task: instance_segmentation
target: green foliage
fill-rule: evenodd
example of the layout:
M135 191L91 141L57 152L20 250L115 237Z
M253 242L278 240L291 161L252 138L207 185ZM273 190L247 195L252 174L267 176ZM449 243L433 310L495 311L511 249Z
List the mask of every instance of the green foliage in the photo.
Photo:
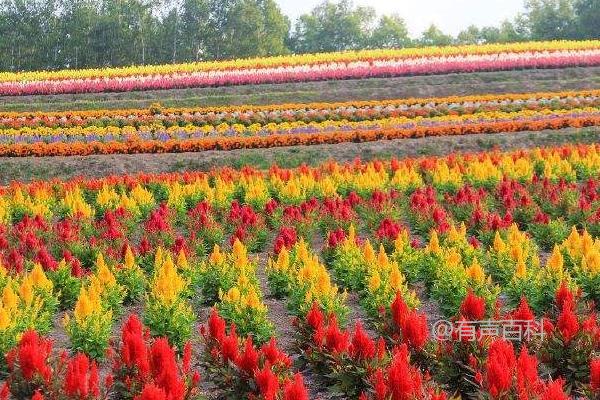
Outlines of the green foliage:
M61 309L64 310L71 309L74 305L78 297L82 282L79 278L72 276L70 267L65 264L67 263L60 263L58 268L54 271L48 271L47 276L53 283Z
M195 315L191 307L182 299L178 299L172 304L168 305L160 301L149 299L146 304L146 308L144 312L144 324L149 327L152 335L159 337L167 337L170 343L179 349L183 349L185 342L189 340L192 334L193 324L195 320Z

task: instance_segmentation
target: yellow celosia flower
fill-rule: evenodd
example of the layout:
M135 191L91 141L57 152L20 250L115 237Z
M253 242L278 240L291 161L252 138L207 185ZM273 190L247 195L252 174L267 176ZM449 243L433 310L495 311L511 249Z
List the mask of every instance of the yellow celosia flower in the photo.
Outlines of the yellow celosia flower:
M390 272L390 276L389 277L390 281L390 285L393 290L396 291L400 290L403 287L404 283L404 277L401 273L397 265L397 264L394 263Z
M389 264L389 260L386 253L384 248L381 244L379 250L377 257L376 263L377 267L383 269L387 269L387 268ZM371 263L376 260L372 259L368 259L365 256L365 260L369 263Z
M19 290L19 294L21 299L22 299L26 306L30 306L34 300L34 291L33 282L29 274L28 276L24 277L21 283Z
M497 231L494 238L493 244L493 248L497 253L501 253L505 251L506 247L506 246L500 235L498 231Z
M428 244L427 249L430 253L438 254L442 251L441 250L439 239L436 231L434 229L431 233L429 244Z
M260 300L260 299L254 287L250 287L249 291L245 298L245 304L248 308L255 309L259 310L264 308L264 306Z
M53 283L49 280L44 272L42 267L39 263L35 263L35 264L31 272L31 278L33 282L34 287L41 289L45 291L53 291Z
M98 314L102 312L99 296L89 291L83 286L80 291L79 296L76 302L74 310L74 316L77 323L81 325L85 322L87 318L94 314Z
M240 239L236 239L233 245L232 250L232 254L235 260L247 260L247 250L245 246L238 240Z
M368 282L368 287L371 292L373 292L377 290L381 285L381 278L378 272L377 271L373 271L370 276Z
M163 263L155 273L151 288L152 296L167 305L172 305L180 296L187 286L187 282L177 273L176 268L171 257L168 253Z
M156 251L155 253L154 264L154 269L155 271L159 269L162 265L164 262L164 258L163 251L162 247L159 246Z
M127 246L124 258L124 267L127 269L131 269L135 267L135 258L133 253L130 247L128 246Z
M9 283L4 287L3 291L2 300L2 304L9 310L15 310L17 307L19 300L18 296L16 294L12 288L12 286L9 280Z
M8 310L6 309L0 304L0 331L4 331L11 326L11 317Z
M564 262L563 257L558 246L555 246L552 253L547 262L547 267L549 270L562 273L563 269Z
M517 261L516 271L515 274L517 278L521 279L525 278L527 274L527 270L526 265L523 259L522 258Z
M225 262L225 255L221 250L218 244L215 244L212 252L210 256L209 257L209 262L214 265L216 265L221 264Z
M100 252L97 257L96 266L97 270L95 276L98 280L101 285L109 288L116 285L116 278L108 267L104 260L104 258Z
M284 245L280 251L277 257L276 263L271 260L273 259L269 259L269 268L278 271L283 272L287 271L290 267L290 258L289 253Z
M177 266L181 269L185 270L189 269L189 264L184 251L181 249L178 255L177 260Z
M241 297L241 295L240 290L236 287L235 286L230 289L229 289L227 293L222 296L222 300L226 302L237 303L238 303Z
M591 272L592 276L597 274L600 273L600 251L596 249L591 249L582 259L581 264L582 270Z
M445 260L446 258L446 263L449 268L457 268L460 264L462 260L462 258L460 254L455 248L451 248L449 252L446 255Z
M466 269L467 276L477 283L484 283L486 278L485 272L484 271L482 267L479 263L477 259L475 258L472 263L471 266Z

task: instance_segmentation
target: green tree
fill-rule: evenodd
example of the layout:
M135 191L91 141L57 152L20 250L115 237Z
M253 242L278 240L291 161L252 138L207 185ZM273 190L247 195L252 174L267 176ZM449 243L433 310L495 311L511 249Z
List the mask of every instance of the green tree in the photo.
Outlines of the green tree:
M310 13L299 17L292 42L295 51L301 53L340 51L364 48L368 43L370 37L371 27L375 17L375 9L368 7L354 7L350 0L343 0L337 3L325 1L314 8Z
M574 29L575 23L575 13L572 0L526 0L525 5L527 12L528 23L532 38L536 40L569 39L577 36Z
M576 0L575 3L576 23L577 37L585 39L596 39L600 38L600 0Z
M409 46L411 42L405 22L400 16L394 14L392 15L385 15L381 17L377 25L371 34L370 43L370 47L375 48L400 48Z
M452 44L453 38L449 35L445 34L438 28L432 23L427 30L423 32L419 41L420 44L426 46L446 46Z
M482 37L480 29L476 25L471 25L466 29L460 32L457 36L456 42L459 44L477 44L482 41Z

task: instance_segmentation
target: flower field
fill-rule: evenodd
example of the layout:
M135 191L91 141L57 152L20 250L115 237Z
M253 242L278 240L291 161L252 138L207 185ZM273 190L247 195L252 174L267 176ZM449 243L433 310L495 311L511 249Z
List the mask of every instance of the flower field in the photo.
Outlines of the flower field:
M600 93L596 90L589 91L471 96L441 98L390 100L363 102L292 104L206 108L190 108L168 109L156 104L147 109L103 110L36 113L0 113L0 156L37 156L183 152L248 148L263 148L311 144L376 141L386 139L528 131L600 125Z
M344 398L367 400L433 399L591 399L600 397L600 328L595 305L600 301L600 145L571 145L514 151L341 163L332 161L314 167L255 169L220 168L207 172L108 176L100 179L14 183L0 190L0 399L128 399L145 400L222 399L301 400L319 398L317 387L327 387ZM457 135L462 126L505 124L572 126L596 124L597 91L575 93L490 96L438 99L207 109L163 109L34 114L1 114L2 136L73 135L74 148L90 128L106 129L106 135L149 135L189 126L207 136L263 138L292 136L294 129L321 129L323 136L349 125L351 134L371 132L379 138L402 129L402 124ZM511 327L512 336L495 334L489 327ZM285 311L284 322L273 313L280 304Z
M595 66L600 65L600 41L555 41L474 46L430 47L421 49L377 50L301 55L173 65L137 66L120 68L10 73L0 73L0 96L10 96L77 93L122 92L216 86L296 82L418 75L542 68L554 68Z

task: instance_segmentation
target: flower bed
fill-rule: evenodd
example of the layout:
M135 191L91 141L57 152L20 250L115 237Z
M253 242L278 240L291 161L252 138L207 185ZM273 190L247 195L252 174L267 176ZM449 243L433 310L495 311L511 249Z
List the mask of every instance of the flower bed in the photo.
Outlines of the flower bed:
M209 382L224 396L294 400L307 400L312 384L328 388L351 398L386 400L390 399L501 398L563 399L599 395L600 330L595 306L600 300L600 149L598 145L570 146L503 153L494 152L433 158L326 164L294 169L220 169L207 173L119 176L97 179L14 184L0 189L0 370L5 383L0 398L102 399L108 396L143 400L203 398L202 381ZM481 324L509 324L528 327L529 334L516 340L494 337ZM289 321L274 321L268 305L278 301L286 303ZM286 341L285 352L275 339L282 325L291 323L295 339ZM473 325L473 331L455 330L442 337L433 327L441 320L454 327Z

